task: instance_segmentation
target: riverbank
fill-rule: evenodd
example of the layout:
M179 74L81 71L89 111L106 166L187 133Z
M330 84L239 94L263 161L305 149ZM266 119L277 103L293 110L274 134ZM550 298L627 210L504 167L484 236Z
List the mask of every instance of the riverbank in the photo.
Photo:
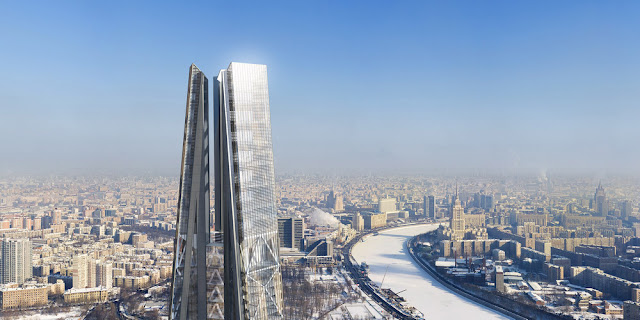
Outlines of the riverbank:
M478 288L473 288L471 285L467 286L463 286L444 276L438 272L432 265L416 255L415 251L416 235L404 243L411 257L422 269L439 282L453 292L482 305L492 309L514 319L520 320L529 319L558 320L568 319L565 316L552 314L534 307L513 300Z
M391 289L405 299L406 303L421 311L426 319L463 319L467 318L477 320L509 319L510 318L483 305L456 294L440 283L427 273L411 258L405 245L406 241L416 235L435 230L439 224L420 224L422 225L406 226L380 231L378 235L369 235L361 242L354 246L352 253L358 263L366 262L369 266L369 278L378 286Z

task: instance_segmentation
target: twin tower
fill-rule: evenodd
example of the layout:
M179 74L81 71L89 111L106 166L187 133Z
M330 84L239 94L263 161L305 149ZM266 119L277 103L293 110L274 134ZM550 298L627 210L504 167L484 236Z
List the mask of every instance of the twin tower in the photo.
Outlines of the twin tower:
M177 217L176 238L174 244L173 276L170 297L170 319L227 319L231 320L282 319L283 305L279 252L276 199L268 88L266 66L232 62L226 70L221 70L213 83L214 138L215 218L211 221L210 206L209 107L208 78L194 65L190 66Z

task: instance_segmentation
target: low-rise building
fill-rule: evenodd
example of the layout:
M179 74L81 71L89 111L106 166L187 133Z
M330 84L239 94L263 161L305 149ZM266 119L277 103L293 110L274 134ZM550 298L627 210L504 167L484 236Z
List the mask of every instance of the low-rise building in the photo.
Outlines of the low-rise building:
M70 289L65 292L63 296L65 303L70 304L85 304L105 302L114 296L115 291L111 288L101 287L93 287L95 288Z
M48 298L49 285L31 285L19 287L17 284L11 284L0 287L0 309L5 310L22 308L43 306L47 304Z

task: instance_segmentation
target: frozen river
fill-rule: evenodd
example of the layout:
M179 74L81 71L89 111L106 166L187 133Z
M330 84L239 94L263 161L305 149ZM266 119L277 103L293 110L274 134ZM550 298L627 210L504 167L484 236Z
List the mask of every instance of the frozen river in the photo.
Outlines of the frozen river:
M511 319L491 309L450 292L447 288L435 280L415 263L404 246L405 241L413 236L436 229L438 225L419 225L392 229L381 232L376 236L370 236L363 242L356 244L351 253L358 263L365 262L370 266L370 279L380 286L385 270L389 269L382 285L385 288L390 288L395 292L405 291L399 294L410 304L425 314L425 319L471 319L475 320L488 319Z

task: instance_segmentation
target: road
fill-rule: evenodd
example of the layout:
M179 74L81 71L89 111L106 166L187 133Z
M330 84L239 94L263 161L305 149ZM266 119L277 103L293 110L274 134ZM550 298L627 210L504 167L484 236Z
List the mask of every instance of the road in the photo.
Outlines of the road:
M358 243L352 250L352 255L359 263L366 262L370 267L369 277L379 285L384 280L382 287L391 289L395 292L405 291L399 294L410 304L425 314L425 319L463 319L467 318L475 320L494 319L510 319L503 315L486 307L452 293L445 287L435 280L417 265L409 255L404 245L407 240L416 235L436 229L438 225L417 225L386 230L381 232L376 236L366 237L364 242Z

